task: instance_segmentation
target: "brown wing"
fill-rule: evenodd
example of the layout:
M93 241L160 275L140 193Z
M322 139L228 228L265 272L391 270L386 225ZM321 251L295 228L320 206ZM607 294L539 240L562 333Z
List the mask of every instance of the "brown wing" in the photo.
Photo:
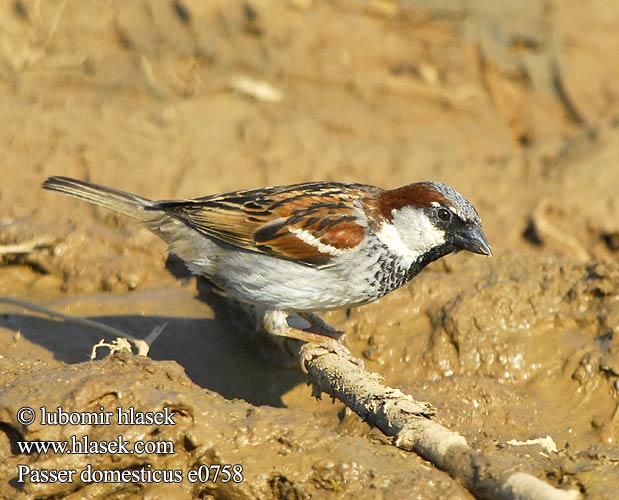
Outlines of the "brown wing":
M263 253L281 258L301 261L309 265L319 266L328 264L333 257L355 246L363 239L366 230L357 223L356 212L363 197L380 190L371 186L331 183L312 183L237 192L184 201L157 202L151 209L159 209L180 220L201 233L247 250Z

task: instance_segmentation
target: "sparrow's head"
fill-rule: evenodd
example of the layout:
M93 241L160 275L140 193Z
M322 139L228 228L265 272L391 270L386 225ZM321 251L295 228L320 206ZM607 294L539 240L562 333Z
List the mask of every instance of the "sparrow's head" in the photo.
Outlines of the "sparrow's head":
M380 194L378 207L383 218L391 224L397 235L410 252L411 256L418 255L422 256L429 252L433 252L440 248L440 254L436 258L449 253L464 250L489 256L493 255L490 246L482 230L479 216L472 204L450 186L436 182L421 182L386 191Z

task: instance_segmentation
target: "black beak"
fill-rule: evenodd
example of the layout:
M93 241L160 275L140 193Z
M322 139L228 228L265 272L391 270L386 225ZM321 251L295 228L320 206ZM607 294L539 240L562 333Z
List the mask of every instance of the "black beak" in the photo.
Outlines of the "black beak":
M484 233L479 225L466 225L457 230L454 236L454 242L457 247L475 253L490 256L492 256L491 248Z

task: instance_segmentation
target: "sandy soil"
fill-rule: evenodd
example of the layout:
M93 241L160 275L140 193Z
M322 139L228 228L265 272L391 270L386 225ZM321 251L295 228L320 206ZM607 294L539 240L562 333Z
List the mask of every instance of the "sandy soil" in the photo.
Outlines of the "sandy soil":
M18 0L0 3L0 249L20 243L33 248L0 254L0 294L28 300L64 313L92 318L142 337L164 322L167 326L147 359L123 355L88 363L91 348L102 334L7 305L0 307L0 498L288 498L473 498L462 486L414 455L402 453L339 404L313 399L301 373L274 365L265 347L256 345L233 308L201 286L167 255L165 245L145 229L124 218L38 188L48 175L70 175L159 199L192 197L229 190L315 180L353 181L392 187L430 178L453 185L477 206L496 257L490 260L471 255L453 255L427 269L410 284L372 305L322 316L347 334L350 348L391 384L437 406L439 421L464 435L472 445L498 457L516 457L523 469L557 486L581 489L587 498L619 498L619 66L613 63L619 50L619 9L612 2L563 0L502 1L344 0L95 2ZM41 469L83 469L90 463L99 469L136 470L143 468L189 471L205 464L242 464L242 483L16 483L18 463ZM19 407L60 407L67 411L127 408L158 412L165 406L177 411L176 426L24 426L15 419ZM94 441L156 439L173 441L175 454L125 455L20 454L17 441L66 439L87 433ZM551 436L558 450L506 444Z

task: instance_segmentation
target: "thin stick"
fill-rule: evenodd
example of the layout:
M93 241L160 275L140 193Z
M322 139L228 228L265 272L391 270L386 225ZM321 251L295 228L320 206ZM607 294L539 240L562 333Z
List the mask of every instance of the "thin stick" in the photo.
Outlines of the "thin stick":
M110 343L105 342L103 338L96 344L92 348L90 358L91 361L96 359L97 353L98 348L103 347L107 347L110 351L110 355L113 355L117 352L127 352L131 353L131 345L126 338L122 338L118 337Z
M525 472L513 472L515 464L504 460L499 463L470 447L463 436L431 420L434 413L428 403L416 403L412 397L397 390L381 384L377 375L368 372L347 360L320 347L305 344L300 349L300 355L316 395L324 392L341 401L363 419L387 435L395 438L394 444L404 450L414 452L465 485L478 498L489 498L501 500L577 500L581 494L574 490L560 490Z
M12 244L0 245L0 255L9 254L15 254L30 253L34 250L41 248L46 248L52 245L51 241L39 239L29 241L20 243Z
M6 303L44 314L54 318L61 319L67 322L87 327L101 331L116 338L118 337L127 339L134 343L137 349L139 355L147 356L151 345L161 333L167 324L156 326L145 340L139 339L127 333L110 326L89 319L72 316L49 309L31 302L4 296L0 296L0 303Z

